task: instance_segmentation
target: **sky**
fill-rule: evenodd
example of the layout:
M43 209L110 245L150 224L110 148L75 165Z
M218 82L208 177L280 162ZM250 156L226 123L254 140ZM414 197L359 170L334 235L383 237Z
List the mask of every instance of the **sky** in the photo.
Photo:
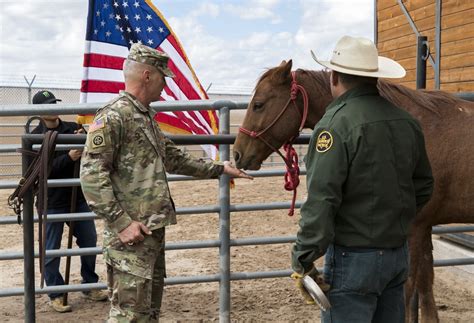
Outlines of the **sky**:
M338 39L344 35L360 36L373 39L374 10L374 0L245 0L239 1L155 0L154 4L162 13L181 42L199 79L205 88L209 86L253 88L260 75L268 68L276 66L283 60L293 59L293 68L318 69L322 68L311 59L310 48L320 57L327 59ZM80 85L82 74L82 65L88 6L88 0L57 0L53 1L35 0L0 0L0 79L4 85L7 80L23 80L23 75L30 79L35 75L40 79L48 79ZM120 2L134 0L116 0Z

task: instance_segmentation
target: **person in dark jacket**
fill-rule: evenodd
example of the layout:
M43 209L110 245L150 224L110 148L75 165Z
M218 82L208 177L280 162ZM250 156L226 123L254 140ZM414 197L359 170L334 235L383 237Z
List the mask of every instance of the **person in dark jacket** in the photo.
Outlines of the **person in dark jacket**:
M56 151L49 179L65 179L74 177L75 168L79 167L82 151L73 149L68 151ZM40 124L30 133L37 134L42 134L49 130L56 131L60 134L73 134L86 132L81 125L74 122L63 121L56 115L43 115ZM71 212L72 187L68 187L48 188L48 214L63 214ZM74 221L73 227L73 234L76 238L77 245L82 248L96 247L97 237L95 225L93 220L84 220L82 221ZM60 249L64 223L69 224L69 222L46 222L46 250ZM64 285L64 280L59 270L60 258L45 258L45 281L48 286ZM95 272L96 255L81 256L81 269L82 283L98 283L98 276ZM58 312L68 312L72 310L71 306L63 304L62 293L49 293L51 307ZM40 91L33 96L33 104L54 104L59 100L49 91ZM77 190L77 199L75 212L90 212L80 187ZM95 290L83 294L88 298L95 301L104 301L108 298L104 292Z
M331 91L335 100L327 107L325 114L314 128L306 159L308 197L301 209L300 227L292 253L292 265L297 286L301 287L301 279L307 274L320 282L332 307L322 314L322 322L404 322L404 293L403 286L408 274L407 234L410 222L416 214L430 199L433 189L433 179L420 124L412 116L380 96L377 87L378 78L402 78L406 71L395 61L379 56L374 43L367 39L344 36L337 44L330 61L320 61L312 54L317 62L331 70L330 81ZM312 263L325 254L323 281Z

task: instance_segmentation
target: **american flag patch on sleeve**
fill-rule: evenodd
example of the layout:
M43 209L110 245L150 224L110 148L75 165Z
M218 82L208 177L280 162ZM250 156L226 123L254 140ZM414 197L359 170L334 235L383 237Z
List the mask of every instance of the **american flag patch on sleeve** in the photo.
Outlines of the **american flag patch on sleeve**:
M93 132L99 129L101 129L105 127L105 121L103 117L94 121L89 127L89 132Z

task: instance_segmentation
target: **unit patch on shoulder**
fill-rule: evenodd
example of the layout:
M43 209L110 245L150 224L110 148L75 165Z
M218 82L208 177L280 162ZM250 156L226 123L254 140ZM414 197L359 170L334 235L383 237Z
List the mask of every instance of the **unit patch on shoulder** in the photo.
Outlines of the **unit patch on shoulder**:
M328 131L322 131L319 135L317 139L316 146L316 150L321 153L327 152L332 146L333 142L333 138L330 132Z
M101 131L97 131L97 132L92 134L92 141L91 139L92 144L92 148L95 148L105 146L105 142L103 132Z

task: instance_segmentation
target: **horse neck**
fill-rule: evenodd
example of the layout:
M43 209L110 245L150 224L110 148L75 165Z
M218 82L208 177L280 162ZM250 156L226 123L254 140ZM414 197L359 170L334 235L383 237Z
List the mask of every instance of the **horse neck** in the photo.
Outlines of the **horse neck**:
M303 86L307 93L308 97L308 114L304 128L309 128L313 129L317 122L321 119L325 112L326 108L333 99L330 91L329 82L329 76L326 72L320 71L315 71L297 70L297 80L299 85ZM301 100L301 106L303 103L301 98Z

